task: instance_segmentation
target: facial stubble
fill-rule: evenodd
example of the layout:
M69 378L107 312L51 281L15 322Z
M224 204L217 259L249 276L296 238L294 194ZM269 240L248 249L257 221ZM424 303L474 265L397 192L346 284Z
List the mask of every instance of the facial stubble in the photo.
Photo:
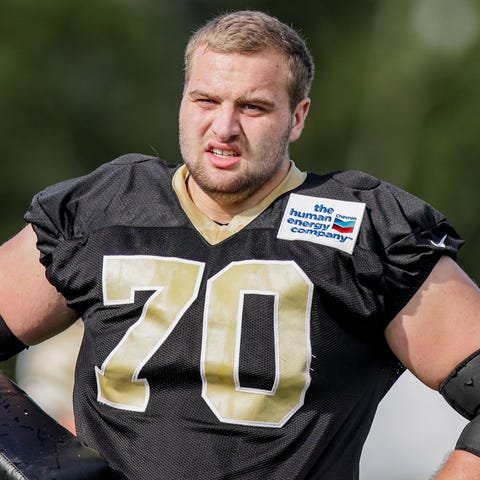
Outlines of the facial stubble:
M290 122L279 141L275 141L263 146L255 157L264 160L258 164L261 168L250 168L247 159L246 168L240 176L232 172L232 178L223 184L215 180L203 167L200 161L191 160L195 155L181 128L179 133L180 147L183 159L191 176L202 191L220 204L232 206L241 204L257 192L280 172L289 155L288 150L290 136L292 129L292 122ZM250 146L244 146L242 151L247 153L251 151Z

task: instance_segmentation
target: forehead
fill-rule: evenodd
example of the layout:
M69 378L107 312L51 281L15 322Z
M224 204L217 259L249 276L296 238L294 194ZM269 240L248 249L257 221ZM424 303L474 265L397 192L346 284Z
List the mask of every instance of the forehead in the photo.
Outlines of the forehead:
M216 89L228 91L237 91L257 93L262 92L280 95L284 94L288 96L288 69L287 62L283 55L275 51L267 51L255 53L223 53L199 47L192 55L188 74L187 89Z

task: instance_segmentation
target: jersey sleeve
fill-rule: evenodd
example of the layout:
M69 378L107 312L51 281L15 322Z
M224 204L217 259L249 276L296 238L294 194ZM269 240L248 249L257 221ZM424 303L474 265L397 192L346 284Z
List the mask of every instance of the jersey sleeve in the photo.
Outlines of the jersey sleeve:
M93 230L106 226L111 219L111 205L116 204L116 210L128 214L135 215L131 208L131 199L128 193L142 188L132 188L132 171L138 163L156 160L151 157L134 154L128 154L103 165L87 175L62 182L49 187L35 195L27 212L24 217L27 222L31 223L37 236L37 247L40 252L40 260L47 269L47 277L54 253L62 251L56 254L68 257L68 244L78 242Z
M393 319L396 315L408 302L425 281L440 258L446 255L456 260L458 251L464 242L445 216L426 202L399 188L387 183L380 183L376 188L364 192L367 205L366 214L373 227L373 231L369 230L367 234L376 236L376 254L381 258L383 274L383 292L386 324Z
M40 260L47 268L51 262L51 255L61 243L74 235L74 223L69 211L71 208L68 198L81 183L82 179L73 179L49 187L35 195L29 208L24 218L29 223L31 223L37 236L37 247L40 251Z

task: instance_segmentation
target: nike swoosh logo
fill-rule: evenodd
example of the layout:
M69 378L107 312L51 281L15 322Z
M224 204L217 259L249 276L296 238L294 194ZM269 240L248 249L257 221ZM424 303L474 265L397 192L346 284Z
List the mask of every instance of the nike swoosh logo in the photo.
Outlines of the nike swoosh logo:
M447 234L443 236L439 242L434 242L436 241L430 240L430 241L432 245L437 247L446 248L445 241L446 240L448 235Z

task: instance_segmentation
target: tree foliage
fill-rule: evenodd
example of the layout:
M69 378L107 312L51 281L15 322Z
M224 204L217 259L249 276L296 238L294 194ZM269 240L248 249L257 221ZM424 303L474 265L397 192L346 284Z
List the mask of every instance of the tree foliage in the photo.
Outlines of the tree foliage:
M480 244L480 224L478 220L480 164L480 147L477 140L480 106L480 7L474 0L407 0L399 2L342 0L305 1L300 5L280 0L250 1L178 0L174 3L154 0L98 0L92 3L78 0L3 0L0 4L0 134L2 148L0 240L5 240L23 226L22 218L33 194L47 185L86 172L125 152L157 153L172 163L180 162L177 138L177 112L182 90L184 45L191 31L205 19L224 10L251 8L264 10L295 26L306 38L316 61L317 73L312 92L312 107L303 137L291 146L293 159L303 168L320 172L348 168L364 170L403 187L433 204L450 218L469 245L460 260L472 277L480 279L480 254L474 245Z

